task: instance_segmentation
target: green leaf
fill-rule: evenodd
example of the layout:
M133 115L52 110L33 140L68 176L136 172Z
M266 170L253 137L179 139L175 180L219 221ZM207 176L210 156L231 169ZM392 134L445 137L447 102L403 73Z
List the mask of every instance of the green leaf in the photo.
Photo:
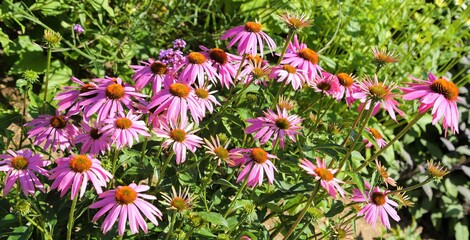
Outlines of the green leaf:
M0 43L3 48L4 48L11 42L12 42L9 38L7 34L6 35L0 27Z
M205 228L201 228L194 231L195 234L200 235L205 237L209 237L216 238L217 236L213 234L212 233L209 229Z
M342 202L340 201L335 201L335 202L331 208L324 216L329 218L333 217L338 214L342 212L344 210L344 206Z
M7 214L7 215L0 219L0 229L12 226L18 223L18 219L15 215L11 214Z
M460 222L457 222L454 226L455 236L456 240L468 240L470 236L469 231L468 225L464 223Z
M365 195L366 188L365 185L364 180L360 174L356 173L351 173L350 175L353 179L356 184L356 185L364 197L368 197L366 196Z
M226 180L221 178L221 179L216 180L213 184L216 184L228 187L235 189L237 189L237 187L233 185L233 184Z
M228 222L227 221L220 213L210 212L198 212L198 213L204 220L209 222L213 224L221 226L228 230L229 228Z
M68 6L63 3L64 2L53 0L49 1L38 1L32 5L30 6L29 10L31 11L40 10L44 15L48 15L52 16L62 14L62 12L61 8L64 8L64 6Z
M33 227L31 226L20 226L15 228L12 234L11 233L7 240L29 240L33 232Z

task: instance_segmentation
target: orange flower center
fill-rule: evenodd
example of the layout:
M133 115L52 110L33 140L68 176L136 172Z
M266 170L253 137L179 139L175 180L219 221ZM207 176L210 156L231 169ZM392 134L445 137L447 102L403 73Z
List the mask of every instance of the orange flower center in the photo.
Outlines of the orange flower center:
M223 159L227 159L229 155L228 149L227 151L225 148L221 147L216 147L214 150L214 152L217 156L218 158Z
M84 93L89 91L94 88L94 85L93 85L89 83L88 83L86 84L85 84L81 87L80 92L80 93Z
M451 101L455 101L458 97L458 95L459 91L457 86L452 82L446 80L442 78L440 78L436 80L431 84L431 90L432 90L437 93L442 94L447 100Z
M296 68L290 65L283 65L283 70L284 70L291 74L295 74L296 72Z
M208 98L209 94L207 90L203 88L199 88L195 90L195 92L196 96L202 99L204 99Z
M77 155L70 159L70 166L71 170L81 173L86 171L90 169L92 165L92 162L87 156L83 155Z
M124 87L121 84L115 83L108 85L105 92L107 97L114 100L117 99L119 99L125 95Z
M388 89L380 83L377 85L371 86L369 87L369 91L373 97L379 99L383 99L388 93Z
M385 204L386 202L386 197L384 193L378 192L373 192L372 195L371 199L374 204L380 206Z
M193 64L201 64L207 61L206 57L204 55L198 52L190 52L188 56L188 61Z
M246 22L245 25L245 30L249 32L253 32L258 33L261 31L262 27L262 25L258 23L254 22Z
M353 85L353 79L349 74L345 73L340 73L336 75L338 79L340 84L345 87L349 87Z
M369 130L375 139L381 139L383 138L379 131L373 128L370 128Z
M183 142L186 138L186 132L184 130L180 129L175 129L171 131L169 135L171 136L169 137L175 141L179 142Z
M325 82L321 82L317 84L317 88L325 92L325 91L329 91L331 89L331 85L329 83Z
M263 69L256 67L254 69L253 67L252 73L254 78L260 78L266 75L265 71L263 71Z
M276 118L275 124L278 128L283 129L284 129L284 130L289 128L290 126L290 122L285 118L278 118L277 120Z
M11 164L14 169L18 170L22 170L27 168L28 164L28 160L23 156L16 156L11 160Z
M99 133L98 129L97 128L93 128L91 129L89 134L91 138L95 140L99 139L102 135L102 133Z
M180 83L174 83L170 85L169 89L170 93L174 96L176 96L180 97L185 98L189 95L189 91L190 91L189 87L184 84Z
M119 188L118 188L115 193L115 198L117 203L118 202L120 204L130 204L134 202L137 198L137 193L135 190L128 186L124 186Z
M227 63L228 59L228 55L222 49L218 48L214 48L210 50L209 55L211 59L218 63L223 65L223 64Z
M185 200L183 198L179 197L175 197L171 200L170 205L170 206L175 208L179 211L182 211L188 208L188 207Z
M66 121L63 116L58 115L60 116L54 116L50 121L50 125L54 128L58 129L62 129L65 128L67 122Z
M256 63L262 62L262 60L261 56L255 55L254 57L252 54L248 54L248 57L247 57L251 62Z
M132 125L132 121L129 119L124 117L122 118L118 118L115 122L117 128L123 129L127 129L131 127Z
M314 171L322 180L329 181L333 180L334 176L333 175L328 169L324 168L316 168Z
M166 64L159 62L156 61L152 63L150 67L152 72L155 74L160 75L165 74L167 70Z
M308 48L305 48L301 50L300 49L299 56L302 58L309 61L313 64L317 64L319 59L318 54L314 51Z
M260 164L264 163L268 158L267 153L267 152L260 148L253 148L251 152L251 158L256 162Z

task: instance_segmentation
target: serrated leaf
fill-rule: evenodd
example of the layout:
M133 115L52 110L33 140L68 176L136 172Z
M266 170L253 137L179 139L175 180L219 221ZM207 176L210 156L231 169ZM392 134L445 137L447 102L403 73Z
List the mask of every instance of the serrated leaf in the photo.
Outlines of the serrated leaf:
M227 221L220 213L210 212L198 212L198 215L206 221L211 223L217 225L221 226L228 230L229 228L228 222Z

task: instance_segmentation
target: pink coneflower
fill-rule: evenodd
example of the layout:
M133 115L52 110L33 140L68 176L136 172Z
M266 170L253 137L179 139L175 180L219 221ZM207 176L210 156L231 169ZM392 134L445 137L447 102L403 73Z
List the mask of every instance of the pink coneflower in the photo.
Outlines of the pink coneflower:
M269 64L264 64L263 60L256 60L254 61L248 61L248 65L247 63L242 71L241 70L240 76L245 76L242 80L245 85L254 82L254 84L260 84L260 82L265 86L267 86L266 81L266 79L269 75L271 70Z
M316 180L320 180L321 185L335 200L338 191L343 198L345 194L344 189L339 186L339 183L343 183L342 181L334 177L338 169L329 169L327 168L325 160L321 160L319 157L316 158L317 164L316 166L311 162L306 159L301 159L299 166L305 170L308 174L314 176Z
M162 204L168 206L167 210L168 209L172 210L176 210L179 212L183 212L183 211L191 209L193 204L192 202L195 200L196 196L191 195L189 192L190 188L186 188L182 190L181 187L179 189L177 193L173 185L172 187L172 196L169 195L165 193L162 193L162 197L164 198L164 201L161 201Z
M320 92L327 96L330 96L338 100L342 98L341 86L337 77L334 75L330 73L323 71L321 75L317 78L313 79L311 79L307 81L311 87L315 89L316 92Z
M256 55L258 52L258 46L260 55L264 56L264 44L266 43L271 52L275 52L276 45L272 38L262 31L262 25L256 22L246 22L245 25L235 27L227 31L221 38L221 40L225 40L232 37L234 38L229 42L227 48L231 47L238 42L237 52L241 55L245 54L249 54Z
M184 68L179 75L178 80L185 83L189 84L193 84L197 78L199 85L204 85L205 81L205 75L211 82L216 83L216 79L220 78L216 71L216 69L212 66L210 61L206 58L204 54L197 52L191 52L186 57L183 63Z
M135 88L125 83L119 78L109 78L100 82L97 88L81 94L81 96L89 96L94 95L94 96L84 100L79 104L83 106L91 106L84 111L84 118L89 119L92 114L97 113L97 121L102 121L102 120L115 117L119 113L124 112L123 104L129 109L133 109L133 102L131 97L146 97L146 95L136 92Z
M148 231L147 225L141 213L157 226L158 224L157 218L162 219L162 212L150 203L142 199L152 200L156 200L157 197L141 193L149 190L149 186L143 185L137 185L133 183L128 186L120 186L113 190L109 190L99 195L100 200L90 205L89 208L94 209L101 208L93 217L92 221L96 222L100 217L109 212L101 227L104 233L108 232L112 227L118 218L118 232L120 236L123 236L125 231L127 220L131 231L134 234L138 233L140 227L146 234Z
M85 193L88 181L92 182L93 186L98 194L102 193L102 187L106 187L107 182L113 177L110 173L101 166L101 162L99 160L87 155L73 155L71 156L57 159L56 162L58 166L51 170L51 174L50 179L55 181L51 184L51 189L56 189L61 192L60 197L63 197L71 187L71 194L70 199L74 199L78 193L80 199Z
M296 115L289 115L286 109L277 107L277 114L269 109L264 113L264 117L260 117L252 119L247 119L246 121L253 124L245 129L246 133L249 134L256 132L254 139L259 139L261 144L266 143L273 136L273 145L279 137L279 140L281 148L284 148L284 139L287 135L292 141L296 142L295 135L300 134L298 130L302 128L300 125L303 119Z
M100 124L95 122L92 128L89 124L85 123L81 123L82 130L81 133L76 136L75 140L75 144L80 143L82 144L80 150L80 154L84 154L88 153L91 155L95 156L100 153L104 155L106 151L110 149L110 145L112 141L108 134L103 134L101 128Z
M294 90L296 90L301 89L303 84L307 81L306 80L305 76L302 74L302 70L299 70L292 66L288 64L284 64L286 65L282 65L274 67L269 75L269 78L273 80L277 78L277 82L281 82L285 81L286 86L287 85L291 83Z
M211 91L210 90L212 86L210 85L207 86L201 85L197 88L195 88L195 95L200 107L201 113L202 113L204 117L207 109L210 113L212 113L214 109L214 105L219 105L220 107L220 103L217 100L213 95L213 94L217 92L217 90Z
M388 189L382 192L379 187L375 187L372 192L370 190L370 184L365 181L366 189L364 196L359 189L353 189L353 196L351 200L357 202L367 202L367 204L358 212L358 216L365 215L365 219L367 223L375 227L378 218L379 216L382 224L390 230L389 214L396 222L400 221L400 217L398 215L396 210L391 207L393 206L397 207L398 205L396 202L388 198L387 195L389 193Z
M321 76L321 71L323 70L318 64L319 58L317 53L311 49L307 47L306 43L299 43L297 36L298 35L294 35L294 41L289 43L287 52L285 53L284 57L281 62L281 64L288 64L299 69L302 69L305 75L310 79L315 79Z
M371 102L374 101L375 103L372 114L376 114L381 106L389 113L391 118L396 121L395 111L401 116L404 117L405 113L396 107L400 104L394 99L397 95L391 92L397 87L393 84L388 85L384 82L378 82L377 75L375 75L373 80L367 77L361 82L359 82L358 87L359 87L358 92L354 93L353 96L355 99L359 99L365 105L365 109L369 109Z
M203 142L202 138L192 134L198 130L193 130L194 123L188 124L187 119L181 117L181 121L177 121L177 119L168 119L169 123L165 122L161 122L161 129L153 129L157 137L168 138L161 146L165 148L171 145L174 152L176 156L176 163L180 164L186 161L186 150L188 149L194 153L198 147L200 147Z
M72 76L71 79L73 82L79 84L79 86L66 86L62 87L63 92L57 94L54 100L60 101L57 103L58 109L56 110L61 111L67 110L67 116L73 115L79 113L82 108L80 105L80 101L81 101L86 97L81 97L80 94L87 92L98 87L94 82L85 83L77 78ZM90 97L92 96L87 96Z
M56 152L57 147L63 151L66 149L70 149L71 141L75 137L79 130L72 124L68 122L68 117L61 115L57 112L55 116L47 115L41 115L37 118L32 120L31 122L25 124L25 126L29 126L33 128L28 131L28 138L35 138L34 143L36 145L38 145L45 141L44 149L48 149L51 145L52 150Z
M314 20L308 20L308 15L304 13L301 14L289 12L286 12L279 15L279 16L284 23L291 29L296 30L306 27L310 26L313 21Z
M220 80L221 85L229 89L231 85L235 85L235 79L239 63L241 61L241 57L228 53L219 48L208 49L204 46L200 45L201 50L203 50L202 54L207 58L209 58L212 62L212 64L219 74Z
M182 82L174 82L169 80L165 81L164 88L153 97L148 107L149 111L154 113L159 114L165 110L167 110L167 119L176 119L179 117L183 118L187 118L187 114L188 110L189 110L193 119L197 122L202 119L204 115L201 110L198 102L193 88L186 83Z
M230 166L234 166L233 157L239 156L239 154L233 152L229 152L228 149L228 145L230 144L230 140L228 140L224 147L220 142L219 138L216 134L216 136L215 140L211 135L211 141L207 140L209 139L204 139L205 143L207 144L203 146L207 149L206 153L214 156L214 159L218 160L218 166L220 165L221 161L221 160L227 162Z
M376 62L379 67L379 68L386 64L390 63L394 63L399 61L396 54L395 55L395 51L392 51L388 52L386 47L383 47L379 49L377 46L373 46L375 47L372 47L372 52L374 57L374 61Z
M389 183L391 186L396 186L396 183L394 179L390 177L387 171L386 171L387 169L381 165L379 161L376 158L375 162L376 164L376 168L380 175L384 181L387 187Z
M409 87L400 89L405 92L402 99L409 100L419 99L421 103L419 107L419 112L423 113L429 109L432 108L433 119L431 124L436 124L443 117L443 126L445 130L445 136L449 127L454 134L459 132L458 126L459 114L456 102L460 100L458 96L459 92L458 87L452 82L445 77L439 78L430 72L426 81L412 77L410 78L418 83L408 83Z
M24 196L29 194L34 195L36 187L43 192L45 192L44 186L35 175L35 172L47 177L49 175L47 170L43 168L51 163L50 161L43 160L40 154L33 155L33 152L29 149L23 149L15 152L11 150L7 150L7 154L0 154L0 171L6 172L4 180L4 185L3 196L6 196L10 191L14 184L19 180Z
M384 140L382 135L377 129L373 128L366 128L367 131L372 135L380 149L386 146L387 144L385 140Z
M101 129L102 133L111 136L112 142L116 144L116 148L120 148L126 145L132 147L134 140L137 142L139 141L139 136L143 136L146 137L150 136L148 129L144 121L140 120L141 115L134 115L132 110L125 115L121 113L114 118L107 119L103 121L104 126Z
M352 75L345 73L337 73L336 76L339 82L340 86L340 92L339 96L343 97L343 95L349 108L354 101L355 99L352 94L356 92L358 88L355 77Z
M264 173L265 172L268 179L268 183L272 184L274 180L274 171L277 171L277 169L271 161L270 159L278 159L275 155L270 154L260 148L253 148L251 149L233 149L229 152L236 154L233 158L234 162L234 166L243 165L243 169L240 173L237 179L237 182L241 182L243 179L247 178L247 185L253 188L257 185L261 185L263 181Z
M142 61L143 66L137 65L131 65L135 72L133 76L133 80L135 81L135 89L140 92L144 87L150 83L152 84L152 90L154 94L161 90L164 82L166 78L174 79L174 78L170 73L165 63L160 61L149 58L146 62Z

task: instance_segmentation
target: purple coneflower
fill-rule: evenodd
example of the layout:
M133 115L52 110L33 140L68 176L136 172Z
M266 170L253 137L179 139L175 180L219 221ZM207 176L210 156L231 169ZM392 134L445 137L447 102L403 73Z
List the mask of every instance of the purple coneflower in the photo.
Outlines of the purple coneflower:
M56 152L57 147L63 151L66 149L70 149L71 142L70 141L74 139L78 132L78 129L72 124L68 122L68 117L61 115L57 112L55 116L47 115L41 115L37 118L32 120L31 122L25 124L25 126L33 127L28 131L28 138L35 138L34 143L36 145L38 145L45 141L44 149L48 149L51 145L52 150Z
M232 159L236 156L240 156L237 153L229 152L228 147L229 143L230 145L230 140L228 140L224 147L220 142L219 138L216 134L216 136L215 140L211 135L211 141L207 140L209 139L204 139L205 143L207 144L203 146L207 149L206 153L214 156L214 158L218 160L218 166L220 165L221 161L221 160L226 162L231 166L235 165Z
M385 140L384 140L382 135L377 129L373 128L366 128L367 131L372 135L380 149L386 146L387 144Z
M339 96L343 97L343 95L348 106L349 108L354 101L356 99L353 97L353 93L357 92L358 87L354 76L346 73L337 73L336 76L340 85L340 92Z
M226 32L221 38L221 40L225 40L232 37L234 38L229 42L227 48L231 47L238 42L237 50L240 55L247 54L257 55L259 46L260 55L264 56L264 44L266 43L271 52L275 52L276 45L274 41L267 34L262 31L262 24L255 22L246 22L245 25L238 26L231 29Z
M259 60L255 58L255 61L246 61L249 63L244 66L244 67L240 74L240 76L245 76L242 80L245 85L254 82L254 84L259 85L261 81L264 86L267 86L266 81L266 79L269 75L271 70L269 64L265 64L263 60Z
M202 113L204 117L207 109L210 113L212 113L214 109L214 105L219 105L220 107L220 103L217 100L213 95L213 94L217 92L217 90L211 91L210 90L212 86L210 85L207 86L201 85L197 88L195 88L195 94L201 110L201 114Z
M101 166L101 162L99 160L87 155L73 155L71 156L57 159L56 162L58 166L51 170L51 174L50 179L55 181L51 184L51 189L56 189L61 192L60 197L63 197L71 187L71 194L70 199L74 199L78 193L80 199L85 193L88 181L91 181L95 189L98 194L102 193L102 187L106 187L107 182L113 177L110 173Z
M200 45L200 49L204 51L202 53L206 58L209 58L212 62L213 67L217 70L220 80L221 85L229 89L231 85L235 85L236 78L237 69L239 66L241 59L241 57L228 53L219 48L208 49L204 46Z
M203 142L202 138L192 134L198 130L193 130L194 123L188 124L187 119L182 118L179 122L175 119L168 119L169 123L165 122L161 122L161 129L154 129L156 136L168 139L161 145L165 148L171 145L174 152L176 156L176 163L180 164L186 161L186 150L188 149L194 153L198 147L200 147Z
M0 154L0 171L6 172L6 175L4 179L4 185L3 196L6 196L10 191L13 186L18 180L24 195L28 195L29 194L34 195L35 191L35 187L45 193L45 190L43 185L36 176L35 173L36 172L44 176L49 176L48 171L43 168L50 164L50 161L43 160L41 155L39 154L34 155L30 149L23 149L15 152L11 150L7 150L7 154Z
M104 126L101 129L102 133L111 136L112 142L116 144L116 148L120 148L126 145L132 147L134 140L137 142L139 141L139 136L147 137L151 135L148 132L148 128L143 120L139 120L141 117L141 115L134 115L132 110L125 115L121 113L114 118L107 119L103 121Z
M72 76L71 79L73 82L79 84L79 86L66 86L62 87L63 92L58 93L53 99L59 101L57 104L59 112L66 110L68 116L76 114L80 112L83 107L84 106L80 106L80 102L86 97L81 97L80 94L87 92L98 87L94 82L85 83L77 78ZM87 96L90 97L92 96Z
M320 92L327 96L331 96L333 98L339 100L342 98L341 86L337 77L334 75L330 73L323 71L320 76L314 79L311 79L307 81L315 90L316 92Z
M210 61L205 57L205 55L199 52L191 52L186 57L182 65L184 68L179 75L178 80L185 83L189 84L193 84L197 79L199 85L204 85L205 81L205 76L207 76L207 79L216 84L216 79L220 78L216 71L216 69L212 66Z
M164 201L161 201L162 204L168 206L167 210L168 209L173 210L177 210L178 212L182 212L186 210L188 210L192 208L193 201L195 200L196 196L191 195L189 192L190 188L186 188L182 190L181 187L179 189L177 193L173 185L172 187L172 196L169 195L165 193L162 193L162 197L164 198Z
M281 64L289 64L294 67L298 69L302 69L304 73L308 79L315 79L321 76L321 71L323 70L318 64L319 58L317 53L311 49L307 47L306 43L299 43L297 36L298 35L294 35L294 41L289 43L287 51L282 59Z
M258 132L254 135L254 139L259 139L261 144L266 143L273 136L273 144L279 139L280 144L281 148L284 148L284 140L285 136L289 137L292 141L296 142L295 135L301 134L297 131L302 128L300 125L303 119L296 115L289 115L286 109L277 107L277 114L270 109L266 112L264 112L264 117L260 117L252 119L247 119L246 121L253 124L245 129L246 133L249 134L256 132Z
M241 182L243 179L247 178L247 185L253 188L257 186L262 184L265 171L269 184L272 184L274 180L274 171L277 171L277 169L271 161L270 159L277 159L276 156L268 153L261 148L257 148L247 149L233 149L229 152L236 154L233 158L234 162L234 166L239 166L243 165L243 169L240 173L237 179L237 182Z
M284 64L284 65L277 66L272 69L270 75L269 73L269 78L273 80L277 78L277 82L281 82L285 81L285 85L292 83L292 86L294 90L296 90L301 89L303 84L307 81L305 77L302 73L302 70L299 70L292 66L288 64Z
M135 87L137 91L141 91L144 87L150 83L152 84L152 90L154 94L161 90L164 82L166 78L174 79L174 78L167 68L166 64L160 61L149 58L146 62L142 61L143 66L137 65L131 65L135 72L133 76L133 80L135 81Z
M103 134L101 129L101 125L95 122L92 128L88 123L81 123L82 130L81 133L76 136L75 140L75 144L80 143L82 144L80 151L80 154L84 154L88 153L93 156L99 155L100 153L104 155L106 151L110 149L110 146L112 142L108 134Z
M394 179L390 177L387 171L386 171L387 169L381 165L379 161L376 158L375 162L376 164L376 168L380 175L384 181L387 187L389 183L391 186L396 186L396 183Z
M442 123L445 130L445 136L449 127L454 134L459 132L458 126L459 114L457 106L457 102L460 101L459 96L459 88L445 77L440 78L429 72L427 80L423 80L412 77L410 78L418 83L408 83L409 87L400 89L405 92L402 99L409 100L419 99L421 103L419 107L419 112L422 113L432 108L432 116L433 114L432 124L436 124L443 117Z
M353 189L353 196L351 200L355 202L367 202L367 204L358 212L358 216L365 215L365 219L367 223L371 225L375 228L376 223L379 216L383 225L389 229L390 229L389 215L396 221L400 221L400 217L398 215L396 210L392 206L398 207L398 205L396 202L388 198L387 195L389 191L385 190L384 192L380 191L380 187L376 187L370 192L370 184L365 181L366 189L364 196L359 189Z
M89 208L94 209L101 208L93 217L92 221L96 222L100 217L109 212L101 227L104 233L108 232L112 227L118 218L118 232L120 236L123 236L125 231L127 220L131 231L134 234L138 233L140 227L146 234L148 230L147 224L143 218L142 213L156 226L158 225L157 218L161 220L162 214L160 210L150 203L142 199L155 200L157 197L141 193L149 190L149 186L143 185L137 185L133 183L127 186L120 186L113 190L109 190L99 195L100 200L90 205Z
M320 180L321 185L335 200L338 191L343 198L345 194L344 189L339 186L339 183L343 183L342 181L334 177L338 169L329 169L327 168L325 160L321 160L319 157L316 158L317 164L316 166L311 162L306 159L300 160L299 166L305 170L308 174L314 176L316 180Z

